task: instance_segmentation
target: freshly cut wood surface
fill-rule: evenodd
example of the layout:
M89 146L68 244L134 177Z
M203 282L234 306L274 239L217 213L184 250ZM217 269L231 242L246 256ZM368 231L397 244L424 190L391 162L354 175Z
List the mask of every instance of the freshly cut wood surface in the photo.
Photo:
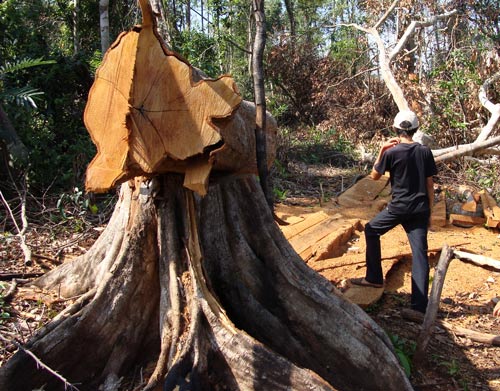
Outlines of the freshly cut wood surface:
M220 129L214 124L215 120L230 117L241 104L241 97L232 78L226 75L214 80L201 78L191 65L167 49L157 34L148 6L142 27L137 25L131 32L121 34L106 54L90 92L84 116L85 123L98 151L88 168L86 186L89 191L106 191L121 182L138 175L149 175L171 171L184 172L191 170L191 157L196 160L193 177L200 177L205 183L192 184L194 188L206 188L207 177L216 159L209 152L216 150L222 151L225 142L222 138ZM234 137L244 139L244 147L252 148L247 140L249 136L235 133ZM254 126L246 127L250 129L236 129L253 134ZM240 160L235 164L239 169L245 162ZM205 160L205 164L198 163L200 155ZM232 137L225 132L225 138ZM202 166L205 172L200 172Z
M431 226L434 227L445 227L447 223L446 212L446 202L443 198L443 200L438 201L434 206L432 210L431 219Z
M362 205L370 206L388 184L389 177L384 175L383 177L376 181L368 177L366 177L358 181L355 186L353 186L347 190L338 197L338 203L344 207L352 207Z
M483 225L486 223L486 219L483 217L468 216L459 214L450 214L449 221L450 219L450 223L458 226L469 227L475 225Z
M479 192L481 197L481 201L483 205L483 212L486 218L486 224L488 227L497 228L500 224L500 208L497 204L494 198L488 193L484 190Z
M329 215L322 211L309 214L303 214L303 220L299 222L295 222L289 225L281 227L281 229L284 234L289 241L294 237L309 228L315 225L328 219Z

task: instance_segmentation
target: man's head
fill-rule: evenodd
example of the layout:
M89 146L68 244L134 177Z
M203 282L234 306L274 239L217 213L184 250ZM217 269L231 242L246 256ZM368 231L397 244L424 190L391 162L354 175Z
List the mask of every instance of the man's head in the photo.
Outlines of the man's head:
M393 125L398 135L404 135L411 136L415 133L419 126L419 122L418 118L414 112L409 110L403 110L398 113L394 119Z

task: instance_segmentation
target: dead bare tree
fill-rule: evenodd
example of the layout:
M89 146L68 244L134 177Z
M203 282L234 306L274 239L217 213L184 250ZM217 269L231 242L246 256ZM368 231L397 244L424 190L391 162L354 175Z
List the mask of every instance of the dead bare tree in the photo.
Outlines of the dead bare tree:
M401 0L395 0L387 10L374 25L368 27L355 24L343 24L362 31L371 36L377 46L379 67L381 75L399 110L408 110L412 108L407 100L403 90L397 81L392 70L392 65L398 56L408 53L402 53L410 37L414 35L418 29L435 25L438 21L447 20L458 12L453 10L421 20L415 20L411 21L399 40L392 45L388 45L380 33L381 28L388 18L392 14L399 4ZM489 121L482 129L473 143L432 150L437 161L444 161L462 156L475 154L500 144L500 136L490 137L492 132L500 117L500 104L495 104L488 99L488 87L500 78L500 74L498 73L485 81L479 93L479 99L484 108L490 113ZM429 137L419 130L414 136L414 140L426 144Z

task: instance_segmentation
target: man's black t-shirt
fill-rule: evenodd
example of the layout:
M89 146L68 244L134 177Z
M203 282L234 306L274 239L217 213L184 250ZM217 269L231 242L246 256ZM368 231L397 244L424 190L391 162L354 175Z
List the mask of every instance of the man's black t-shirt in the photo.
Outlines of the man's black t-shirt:
M418 143L401 143L385 151L379 164L374 167L377 172L383 175L386 171L390 171L390 179L392 194L392 199L388 207L389 211L395 214L411 214L429 211L429 203L426 185L426 178L431 177L437 174L437 168L432 153L429 148Z

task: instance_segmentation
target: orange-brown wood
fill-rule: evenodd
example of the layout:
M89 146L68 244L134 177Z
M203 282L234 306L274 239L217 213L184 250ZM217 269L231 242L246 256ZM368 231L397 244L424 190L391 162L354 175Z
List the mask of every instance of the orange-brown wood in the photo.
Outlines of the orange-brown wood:
M150 175L171 171L190 172L191 159L196 162L191 169L197 171L188 176L192 179L199 178L203 183L191 183L190 187L196 189L206 186L208 176L215 158L209 155L210 150L223 150L221 131L214 123L215 119L229 117L241 104L241 97L232 78L226 75L214 80L195 78L194 69L177 55L166 48L156 31L150 7L147 1L141 1L144 24L120 36L107 52L90 92L84 116L85 124L97 148L97 154L87 169L86 189L90 191L106 191L118 184L137 175ZM200 163L200 157L204 157L205 163Z
M483 212L486 219L486 226L494 228L500 226L500 208L497 204L494 198L488 193L484 190L482 190L478 193L480 193L481 199L483 206Z

